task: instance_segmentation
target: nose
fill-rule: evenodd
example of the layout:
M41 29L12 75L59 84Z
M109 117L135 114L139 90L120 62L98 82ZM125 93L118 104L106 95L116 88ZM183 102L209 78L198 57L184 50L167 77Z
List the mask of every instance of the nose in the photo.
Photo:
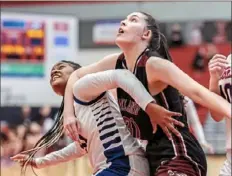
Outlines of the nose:
M51 72L51 78L52 76L52 75L56 73L57 71L57 69L53 69Z
M126 26L126 24L125 20L122 20L120 24L122 26Z

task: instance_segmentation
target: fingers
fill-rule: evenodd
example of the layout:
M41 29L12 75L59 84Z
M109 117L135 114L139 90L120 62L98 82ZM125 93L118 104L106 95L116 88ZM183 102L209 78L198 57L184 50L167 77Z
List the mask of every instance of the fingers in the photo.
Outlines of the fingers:
M169 111L167 109L167 115L171 117L175 116L179 117L183 115L181 113Z
M165 134L168 138L170 140L172 140L172 138L171 134L166 126L160 126Z
M24 159L26 156L22 154L18 154L12 157L9 157L13 160Z
M64 128L65 129L65 133L74 141L77 141L78 139L77 134L78 136L78 122L75 118L75 120L73 120L67 123Z
M185 126L184 123L181 122L173 118L169 118L168 120L175 125L183 127Z
M219 54L217 54L213 56L211 60L220 59L221 58L222 59L226 59L226 56Z
M177 136L181 136L180 132L176 129L175 128L172 124L168 124L170 125L167 125L168 130L172 133Z
M213 62L209 64L209 70L211 70L215 68L218 68L220 70L226 68L228 66L227 63L219 62Z
M74 141L76 141L75 133L73 131L72 125L70 125L66 127L66 134Z

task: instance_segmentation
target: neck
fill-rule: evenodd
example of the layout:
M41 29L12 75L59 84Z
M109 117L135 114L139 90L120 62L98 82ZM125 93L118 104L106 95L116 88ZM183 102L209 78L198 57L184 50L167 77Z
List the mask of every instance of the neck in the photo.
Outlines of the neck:
M133 69L135 65L137 59L140 55L146 48L148 46L144 45L140 44L142 45L136 45L128 46L126 47L128 48L122 49L124 54L128 69L131 71L133 71Z

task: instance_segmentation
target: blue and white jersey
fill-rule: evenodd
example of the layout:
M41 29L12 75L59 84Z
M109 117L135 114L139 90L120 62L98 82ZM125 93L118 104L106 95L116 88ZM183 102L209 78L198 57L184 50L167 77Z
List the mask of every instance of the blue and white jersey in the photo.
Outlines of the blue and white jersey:
M129 158L125 156L134 155L138 155L143 156L145 155L144 151L139 144L137 139L133 138L128 130L119 110L117 103L109 92L105 92L92 102L88 103L83 102L75 98L75 102L74 104L75 110L75 114L78 119L79 123L79 133L82 137L86 139L86 150L92 166L93 166L95 172L102 169L107 168L111 165L116 161L115 165L120 163L117 161L124 157L128 159L124 164L128 164L129 168L130 164ZM118 165L122 168L123 166Z
M36 161L38 167L43 167L43 166L70 160L81 156L87 153L87 154L96 176L101 175L134 176L149 176L149 169L148 162L145 156L145 150L142 142L135 138L133 138L124 121L116 101L113 96L108 90L119 87L128 92L144 110L149 102L154 101L154 100L139 81L135 77L133 74L126 70L111 70L109 71L101 72L87 75L77 81L73 87L75 115L78 120L78 129L79 141L71 144L60 151L54 152L42 158L38 158Z

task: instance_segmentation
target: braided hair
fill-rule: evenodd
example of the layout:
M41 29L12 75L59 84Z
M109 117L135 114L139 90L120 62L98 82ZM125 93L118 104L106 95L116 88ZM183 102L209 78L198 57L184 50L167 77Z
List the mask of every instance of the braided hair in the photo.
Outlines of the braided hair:
M60 107L57 114L55 118L55 121L53 125L49 131L43 136L42 136L32 149L28 151L22 152L24 154L30 155L29 156L23 164L21 172L21 175L25 175L28 164L29 163L33 161L33 158L38 151L43 148L48 148L56 143L60 138L63 134L64 130L63 129L63 118L64 102L64 98L61 103ZM75 70L76 70L82 67L80 65L76 63L71 61L61 60L60 62L66 63L70 66ZM37 175L36 174L33 169L33 166L32 169L35 175Z

